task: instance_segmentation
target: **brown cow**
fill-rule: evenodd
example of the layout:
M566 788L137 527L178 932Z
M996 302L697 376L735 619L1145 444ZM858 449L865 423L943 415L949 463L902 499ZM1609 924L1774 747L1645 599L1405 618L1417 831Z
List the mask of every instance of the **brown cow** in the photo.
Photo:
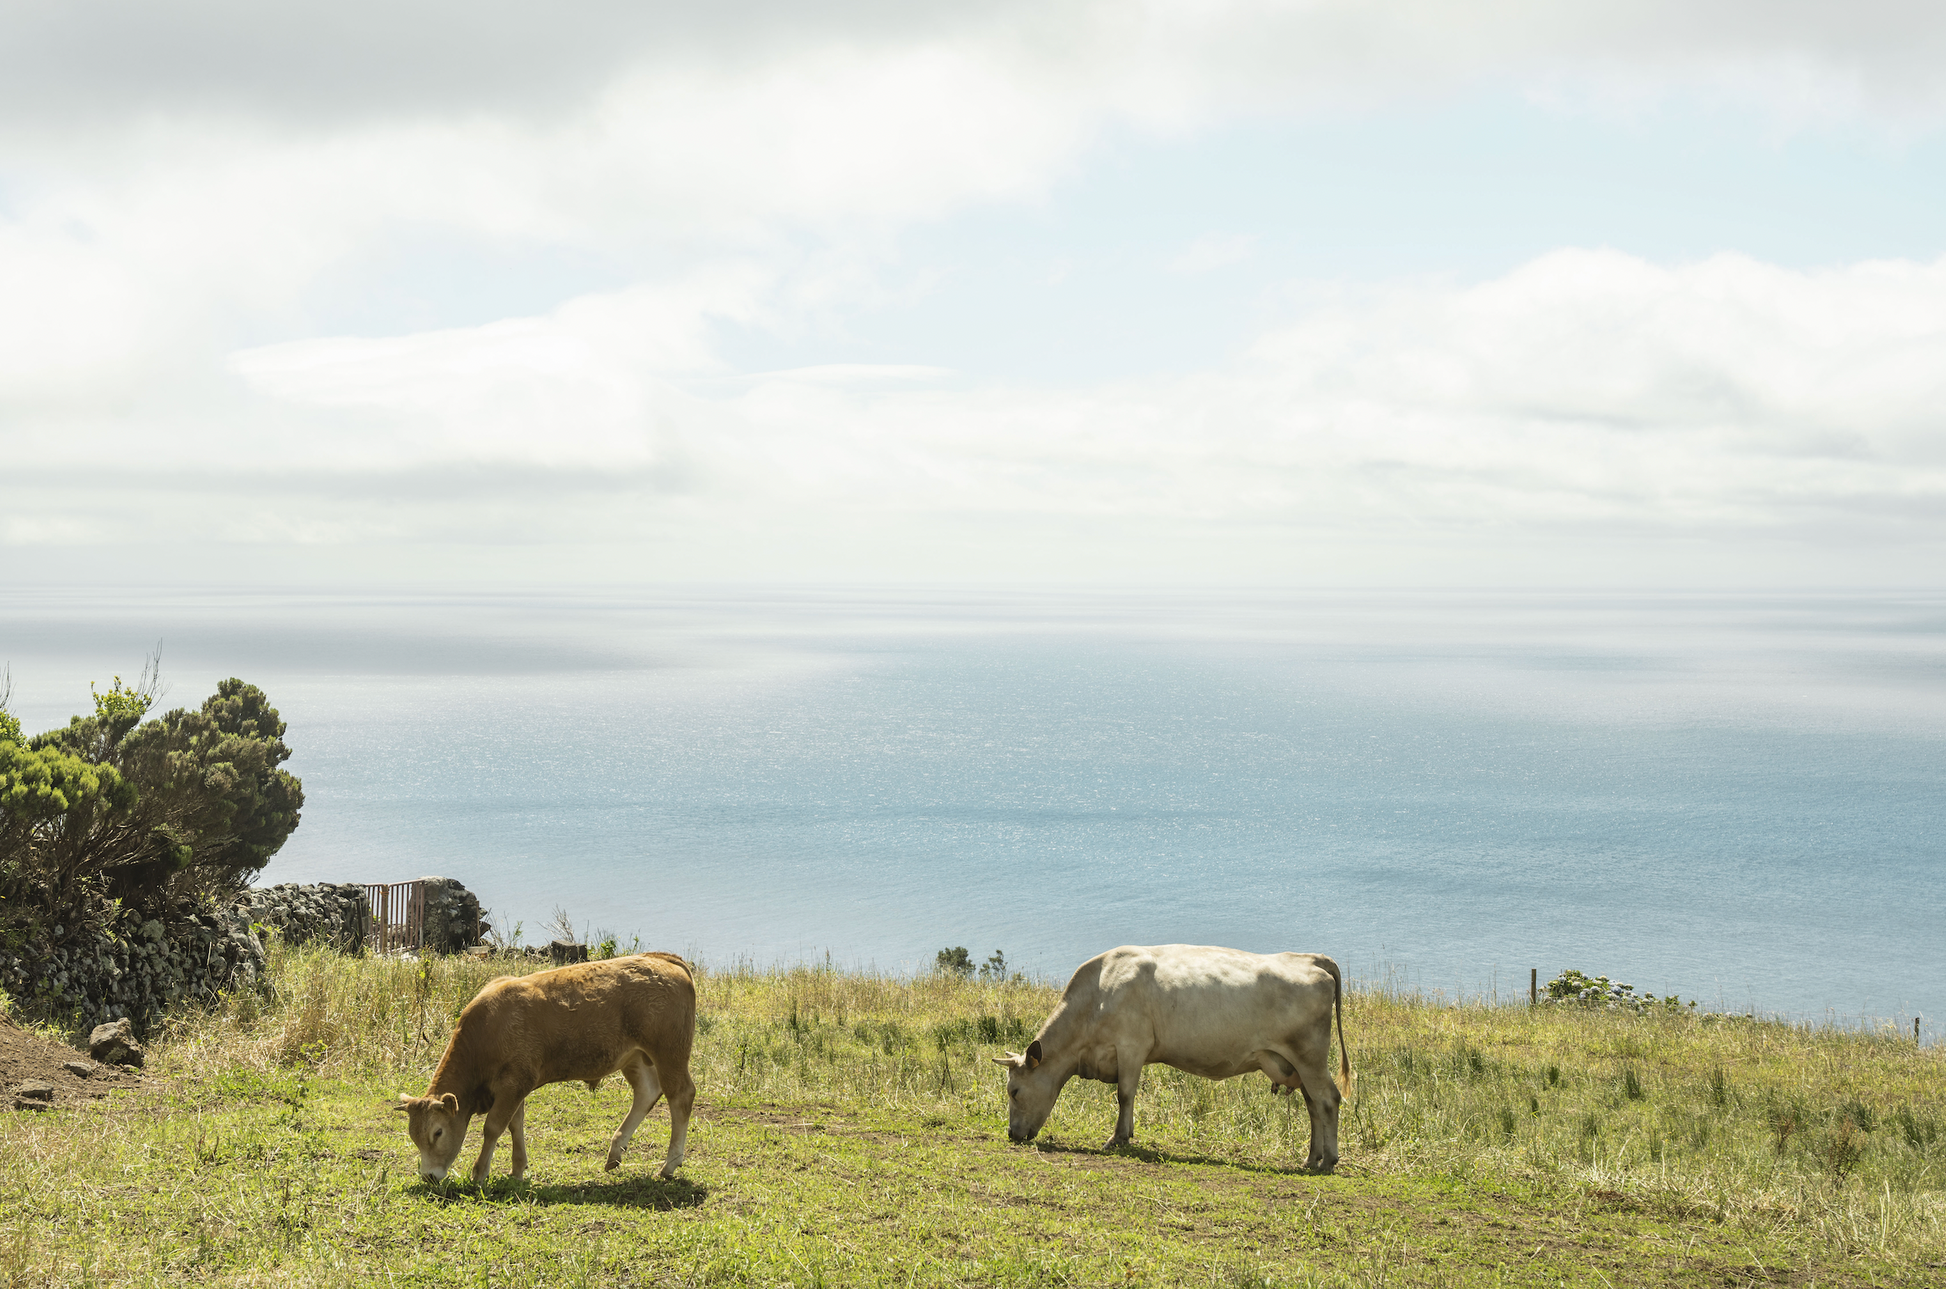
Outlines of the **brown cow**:
M606 1075L620 1071L634 1089L633 1105L611 1141L605 1167L615 1169L636 1128L661 1094L668 1095L672 1125L670 1147L660 1176L671 1177L682 1161L695 1089L688 1070L695 1025L695 989L688 965L676 955L653 952L491 980L462 1012L425 1097L399 1096L413 1142L420 1152L420 1176L429 1183L443 1180L459 1155L472 1115L484 1114L483 1143L471 1177L484 1185L498 1137L512 1126L512 1177L525 1175L524 1102L531 1090L556 1081L585 1081L592 1092Z

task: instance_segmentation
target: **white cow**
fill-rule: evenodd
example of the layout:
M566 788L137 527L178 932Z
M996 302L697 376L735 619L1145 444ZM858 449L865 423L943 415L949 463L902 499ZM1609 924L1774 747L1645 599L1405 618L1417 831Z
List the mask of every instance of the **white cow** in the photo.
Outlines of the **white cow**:
M1118 1085L1119 1115L1109 1149L1132 1141L1134 1100L1144 1065L1159 1063L1218 1081L1261 1069L1281 1091L1301 1090L1310 1112L1311 1134L1307 1168L1328 1171L1336 1166L1339 1107L1353 1080L1343 1036L1340 971L1329 956L1291 952L1262 955L1219 946L1120 946L1091 959L1075 971L1057 1008L1025 1052L994 1059L1008 1068L1009 1137L1020 1143L1038 1134L1068 1079L1079 1077ZM1330 1027L1337 1012L1342 1069L1334 1086L1329 1069Z

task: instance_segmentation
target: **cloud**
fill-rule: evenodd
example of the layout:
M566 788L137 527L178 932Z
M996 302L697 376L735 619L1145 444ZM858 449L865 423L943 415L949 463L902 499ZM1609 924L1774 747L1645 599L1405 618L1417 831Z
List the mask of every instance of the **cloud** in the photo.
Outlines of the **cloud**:
M389 470L452 462L477 465L523 463L553 468L631 471L653 464L670 450L667 403L682 400L667 377L722 370L708 343L711 322L754 314L764 275L747 267L740 272L717 270L672 287L636 289L574 300L547 316L385 339L326 339L292 342L236 352L227 365L252 391L283 407L323 413L337 431L290 436L302 448L280 451L280 465Z
M1755 103L1784 122L1935 121L1946 97L1932 71L1946 52L1946 16L1928 6L1738 3L1563 6L1536 0L1458 7L1391 2L1087 4L585 5L567 10L441 3L263 6L216 0L7 5L0 59L0 356L0 408L89 406L214 363L233 337L305 334L306 316L339 275L410 238L601 257L621 280L652 281L674 261L759 256L779 275L817 253L855 262L836 276L861 290L891 231L979 203L1038 199L1108 130L1182 134L1241 113L1332 110L1427 99L1490 81L1569 105L1651 102L1678 92ZM1183 272L1240 252L1241 242L1187 250Z
M1895 0L1863 0L1840 8L1810 0L1725 0L1705 6L1670 0L1563 5L1546 0L1502 0L1456 7L1417 0L1175 0L1132 8L1072 0L1043 3L856 0L808 6L769 0L731 0L711 5L596 0L568 8L429 0L392 5L363 0L266 6L231 0L109 0L81 6L17 0L0 7L10 37L0 49L0 113L35 128L64 129L108 119L229 113L311 127L378 119L569 118L627 77L710 68L734 79L744 68L844 48L872 60L920 46L955 49L1014 66L1017 78L1050 85L1086 83L1085 93L1135 111L1138 100L1184 104L1229 96L1259 101L1440 91L1485 77L1606 79L1612 84L1709 83L1726 92L1827 110L1936 111L1942 101L1935 71L1946 48L1946 21L1935 7Z
M1177 137L1250 114L1352 111L1502 85L1565 111L1630 111L1682 96L1757 107L1783 126L1929 130L1942 120L1946 11L1899 3L1424 4L1422 0L1101 4L783 3L499 5L0 3L0 454L0 543L385 541L552 542L576 532L623 544L712 540L720 566L758 575L784 558L837 573L954 546L972 568L1009 525L1053 525L1074 568L1134 566L1192 533L1232 554L1326 533L1389 541L1414 532L1841 532L1893 543L1930 531L1940 488L1941 267L1890 262L1803 273L1729 256L1673 269L1598 251L1560 252L1485 284L1403 283L1313 297L1233 364L1180 379L1054 391L862 363L744 376L724 354L726 324L776 337L841 330L846 311L874 297L897 232L983 204L1041 200L1098 140L1120 131ZM401 244L574 254L601 263L614 287L458 327L378 326L352 337L319 326L320 301ZM1242 234L1195 241L1174 264L1184 274L1241 262L1253 248Z
M1264 334L1236 364L1184 378L1073 390L969 386L935 371L841 366L711 380L696 337L706 310L730 307L747 285L578 301L546 317L382 341L303 342L238 353L233 369L304 433L305 448L233 468L205 462L198 490L250 495L257 509L208 505L178 491L145 522L218 540L540 542L569 540L712 546L714 573L762 577L782 567L834 577L882 575L948 555L968 566L970 534L1070 534L1042 563L1073 575L1125 576L1190 544L1218 566L1287 573L1318 549L1400 546L1501 551L1680 539L1821 543L1857 550L1931 550L1946 483L1946 263L1879 262L1806 273L1728 255L1672 269L1609 251L1560 251L1480 285L1410 282L1317 298L1302 319ZM59 537L59 505L37 520L31 500L15 518L15 542Z

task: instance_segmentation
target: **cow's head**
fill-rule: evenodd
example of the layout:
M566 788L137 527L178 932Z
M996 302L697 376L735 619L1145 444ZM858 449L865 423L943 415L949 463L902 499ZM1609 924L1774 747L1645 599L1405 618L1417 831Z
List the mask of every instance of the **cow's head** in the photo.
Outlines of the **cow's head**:
M1056 1077L1050 1064L1045 1061L1042 1045L1036 1038L1024 1053L1008 1052L1004 1058L991 1058L1008 1069L1007 1085L1009 1120L1008 1134L1012 1141L1021 1142L1031 1140L1040 1130L1049 1116L1061 1089L1062 1081Z
M449 1092L438 1098L414 1097L401 1093L396 1109L407 1115L409 1135L419 1152L419 1175L426 1183L436 1183L444 1179L458 1156L471 1116L462 1114L456 1097Z

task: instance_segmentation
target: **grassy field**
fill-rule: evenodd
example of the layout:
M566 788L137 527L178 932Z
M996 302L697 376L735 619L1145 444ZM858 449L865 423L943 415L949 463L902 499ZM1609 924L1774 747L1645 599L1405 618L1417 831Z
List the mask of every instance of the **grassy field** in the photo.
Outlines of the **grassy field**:
M1003 1077L987 1058L1030 1037L1056 996L1041 984L891 978L814 969L703 973L695 1074L700 1090L688 1161L676 1181L657 1180L668 1118L653 1114L618 1173L601 1171L606 1141L628 1105L625 1085L555 1085L529 1099L530 1176L510 1182L503 1151L487 1188L422 1186L393 1099L423 1089L456 1013L488 977L524 964L371 960L276 949L271 992L177 1019L155 1046L147 1087L91 1105L0 1116L0 1281L10 1285L129 1283L599 1285L613 1284L1926 1285L1946 1283L1946 1055L1899 1039L1734 1020L1449 1005L1379 992L1353 992L1345 1019L1359 1081L1336 1176L1304 1175L1305 1113L1258 1076L1216 1084L1151 1067L1137 1106L1137 1147L1103 1153L1114 1115L1111 1088L1071 1084L1041 1140L1026 1147L1005 1140Z

